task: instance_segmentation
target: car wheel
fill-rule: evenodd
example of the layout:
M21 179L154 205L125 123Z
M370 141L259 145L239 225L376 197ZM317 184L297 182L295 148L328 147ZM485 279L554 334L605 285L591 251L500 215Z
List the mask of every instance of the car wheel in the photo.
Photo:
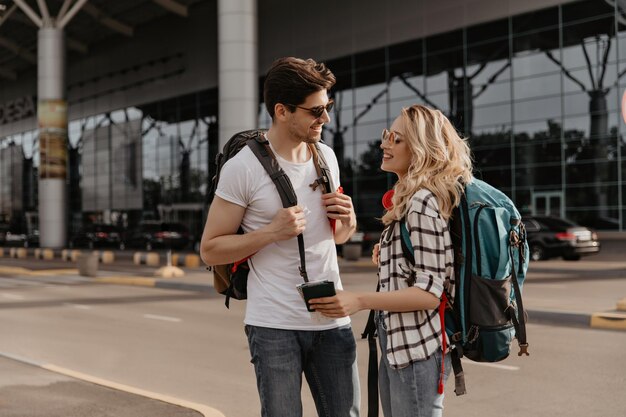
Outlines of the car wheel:
M581 259L581 256L579 255L565 255L567 256L563 256L563 259L567 261L577 261Z
M530 256L531 260L535 261L539 261L547 259L546 256L545 250L542 245L536 244L532 244L530 247Z

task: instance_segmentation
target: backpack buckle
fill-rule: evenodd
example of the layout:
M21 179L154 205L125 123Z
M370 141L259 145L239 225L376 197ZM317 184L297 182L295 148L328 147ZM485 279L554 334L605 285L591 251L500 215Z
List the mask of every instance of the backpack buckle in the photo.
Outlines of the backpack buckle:
M457 332L449 336L449 338L452 344L456 344L461 342L462 340L462 336L461 332Z
M472 325L467 333L466 338L467 336L467 343L474 343L478 338L479 334L479 330L477 326L473 325Z
M314 190L312 191L316 191L319 186L321 186L327 189L328 189L328 184L329 182L326 176L323 175L317 179L312 183L308 185Z
M518 356L520 356L524 355L529 356L528 347L529 346L528 343L520 343L519 345L520 351L518 352Z

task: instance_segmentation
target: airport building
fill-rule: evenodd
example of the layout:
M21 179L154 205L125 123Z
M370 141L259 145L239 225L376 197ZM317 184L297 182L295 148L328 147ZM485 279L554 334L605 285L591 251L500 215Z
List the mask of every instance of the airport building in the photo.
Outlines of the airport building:
M86 224L105 223L129 230L149 220L183 223L198 240L210 201L208 197L215 155L234 131L269 127L271 121L263 106L261 90L264 72L277 57L294 56L325 62L338 78L331 94L336 104L322 138L334 149L340 161L343 187L352 197L363 232L381 229L375 218L382 215L381 195L393 185L394 177L380 171L380 134L406 106L419 102L442 110L469 141L474 156L476 175L509 194L524 214L551 214L602 230L626 231L626 129L622 106L626 82L626 0L452 0L436 2L424 0L320 0L314 3L295 0L0 0L0 225L28 235L38 229L41 246L64 247Z

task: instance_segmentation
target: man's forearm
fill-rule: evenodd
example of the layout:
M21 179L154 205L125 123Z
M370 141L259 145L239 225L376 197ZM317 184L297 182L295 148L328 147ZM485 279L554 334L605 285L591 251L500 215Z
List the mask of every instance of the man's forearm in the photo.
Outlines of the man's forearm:
M338 221L336 224L335 232L334 236L334 240L336 244L343 244L353 235L356 230L357 223L356 222L356 218L353 218L351 222L347 225L342 222Z
M202 242L201 249L201 256L203 261L208 265L219 265L231 263L246 258L260 250L269 244L275 241L274 234L263 228L249 233L220 236L214 238L207 242Z

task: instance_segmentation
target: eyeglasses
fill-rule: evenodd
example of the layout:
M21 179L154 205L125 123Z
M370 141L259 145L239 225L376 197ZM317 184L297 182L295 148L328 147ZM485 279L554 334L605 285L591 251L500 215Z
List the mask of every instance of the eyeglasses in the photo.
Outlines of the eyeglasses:
M304 107L296 105L285 103L286 105L305 110L311 113L315 118L319 118L323 116L324 111L329 112L331 111L334 105L334 100L330 99L326 105L322 105L309 108Z
M388 129L383 129L381 136L382 143L386 142L391 144L395 142L395 139L398 134L397 133L393 131L389 131Z

